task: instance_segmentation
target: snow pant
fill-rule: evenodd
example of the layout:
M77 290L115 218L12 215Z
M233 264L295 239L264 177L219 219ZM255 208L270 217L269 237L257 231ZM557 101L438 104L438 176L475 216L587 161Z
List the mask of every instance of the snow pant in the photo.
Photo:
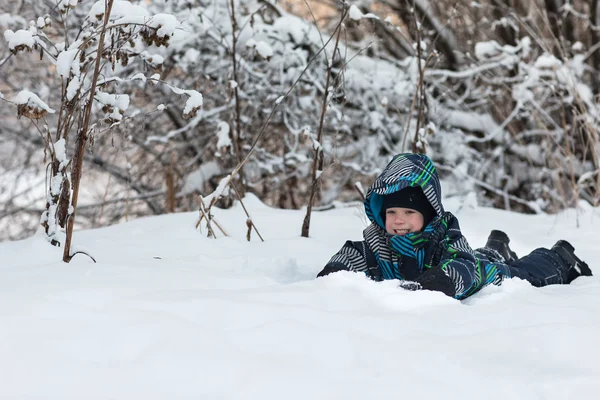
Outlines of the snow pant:
M553 284L565 284L569 282L567 278L569 267L567 264L555 251L544 248L539 248L534 250L530 254L513 261L505 262L503 259L495 250L484 247L476 250L477 253L482 254L492 262L497 265L509 277L516 277L529 281L533 286L540 287Z

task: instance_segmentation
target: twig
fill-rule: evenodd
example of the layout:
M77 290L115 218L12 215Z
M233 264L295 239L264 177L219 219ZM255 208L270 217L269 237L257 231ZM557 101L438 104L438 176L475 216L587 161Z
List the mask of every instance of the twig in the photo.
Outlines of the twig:
M239 85L237 73L237 36L238 26L235 14L235 0L230 0L230 17L232 28L232 45L231 52L233 68L234 93L235 109L235 127L234 146L238 163L241 163L242 159L242 155L241 142L242 138L241 129L241 108L239 96ZM243 169L240 169L242 187L242 191L244 191L244 176Z
M327 72L325 88L317 136L317 140L318 144L315 149L315 153L313 161L311 178L312 182L306 214L302 225L301 236L308 237L309 233L312 208L314 200L319 184L320 176L317 175L317 171L322 171L323 167L323 150L321 144L325 117L329 103L329 97L330 83L332 74L334 59L338 50L339 42L341 35L343 24L349 9L344 3L340 20L335 32L337 32L336 39L331 60L326 59L327 65Z
M87 253L83 251L76 251L71 255L70 259L74 258L75 255L79 254L83 254L87 256L95 263L97 263L96 259L94 257Z
M245 206L243 202L242 198L235 184L232 181L231 185L234 190L235 191L241 205L247 217L247 221L255 231L261 240L263 242L265 242L263 238L256 227ZM249 234L248 236L248 241L250 241Z

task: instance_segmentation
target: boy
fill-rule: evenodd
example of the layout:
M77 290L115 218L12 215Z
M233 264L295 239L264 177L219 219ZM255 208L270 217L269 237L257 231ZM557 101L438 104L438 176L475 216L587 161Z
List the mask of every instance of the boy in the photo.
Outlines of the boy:
M551 249L539 248L519 260L509 247L509 238L502 232L493 230L484 248L473 251L461 233L457 218L449 212L445 212L441 203L441 188L436 170L431 160L425 154L407 154L396 155L369 188L364 202L366 214L372 223L363 232L364 240L357 242L348 241L317 276L322 276L342 270L363 272L376 281L398 279L403 287L410 290L422 289L440 291L454 298L463 299L473 294L489 283L500 284L504 278L518 277L527 280L537 287L552 284L567 284L581 275L592 276L590 268L575 255L573 247L566 241L558 241Z

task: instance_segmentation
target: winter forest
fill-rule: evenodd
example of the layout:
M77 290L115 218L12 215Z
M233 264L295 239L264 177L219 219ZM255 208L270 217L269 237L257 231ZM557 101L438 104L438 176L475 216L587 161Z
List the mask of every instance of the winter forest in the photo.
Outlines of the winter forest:
M444 195L461 199L475 192L478 204L530 214L555 213L584 202L596 207L600 199L600 102L600 5L598 0L485 0L479 1L377 0L0 0L0 166L0 241L21 239L43 228L49 242L65 249L63 260L68 261L71 237L80 229L111 225L144 216L196 210L207 235L223 236L211 207L226 208L249 192L274 208L307 210L303 223L295 227L300 235L311 236L311 214L361 200L366 187L395 153L422 152L432 157L448 187ZM248 236L259 234L248 216Z

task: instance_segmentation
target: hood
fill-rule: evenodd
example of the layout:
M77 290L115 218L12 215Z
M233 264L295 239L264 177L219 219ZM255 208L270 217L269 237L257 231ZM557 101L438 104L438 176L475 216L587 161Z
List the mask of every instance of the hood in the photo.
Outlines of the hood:
M395 156L376 179L370 187L366 195L364 203L366 215L373 222L385 230L385 224L380 214L383 202L383 196L399 191L410 186L420 186L438 216L444 214L444 210L441 202L441 188L437 172L430 158L422 154L403 153Z

